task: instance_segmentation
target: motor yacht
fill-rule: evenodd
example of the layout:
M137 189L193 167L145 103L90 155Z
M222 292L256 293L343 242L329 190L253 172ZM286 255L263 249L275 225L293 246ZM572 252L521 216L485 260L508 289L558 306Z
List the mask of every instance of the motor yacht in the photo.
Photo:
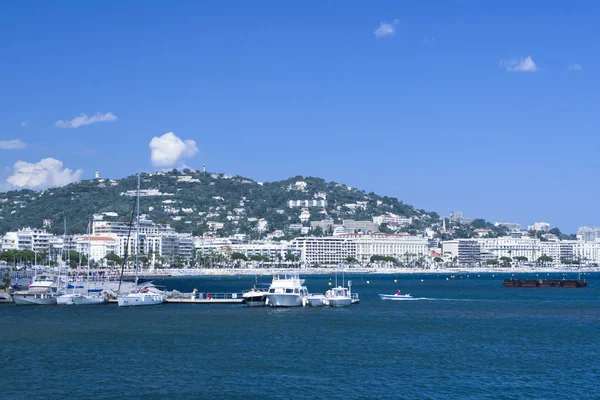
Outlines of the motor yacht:
M298 274L290 273L274 274L273 277L272 282L266 295L268 305L274 307L297 307L306 305L306 299L308 295L308 291L304 284L304 279L300 279Z
M58 285L59 280L58 276L49 274L41 274L43 275L36 276L27 290L14 292L12 295L13 302L18 305L57 305Z
M326 292L326 297L329 303L329 306L334 307L349 307L352 303L352 297L350 292L348 288L343 287L339 286L334 288L330 289Z
M265 306L267 298L266 297L270 284L256 284L253 288L243 293L243 297L242 304L248 307L258 307Z

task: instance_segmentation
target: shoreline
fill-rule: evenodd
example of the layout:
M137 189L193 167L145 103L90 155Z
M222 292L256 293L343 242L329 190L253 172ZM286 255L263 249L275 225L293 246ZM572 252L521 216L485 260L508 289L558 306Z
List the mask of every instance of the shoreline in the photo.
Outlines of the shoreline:
M569 268L564 267L560 268L460 268L426 269L380 268L347 268L343 269L321 268L279 269L264 268L258 269L240 269L236 268L212 269L157 270L153 271L143 271L138 274L139 277L187 277L210 276L230 276L271 275L279 273L297 273L300 275L333 275L342 273L346 274L363 275L371 274L388 275L398 274L411 275L443 274L444 275L467 274L553 274L561 273L564 274L583 274L596 273L600 272L600 268ZM123 276L134 276L134 274L128 272Z

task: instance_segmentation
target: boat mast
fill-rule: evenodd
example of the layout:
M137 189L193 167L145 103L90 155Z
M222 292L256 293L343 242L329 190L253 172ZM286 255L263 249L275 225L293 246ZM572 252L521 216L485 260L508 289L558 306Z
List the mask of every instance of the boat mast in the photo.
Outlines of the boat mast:
M90 265L91 245L90 230L91 221L88 221L88 225L87 229L88 239L87 260L87 288L89 294L90 284Z
M140 175L138 172L137 191L137 205L136 228L136 242L135 265L135 283L136 289L138 284L138 275L139 253L139 229L140 207Z
M65 258L66 267L65 268L65 279L64 286L65 294L69 293L68 292L68 278L67 273L69 265L70 257L69 251L67 249L67 243L66 234L67 230L66 225L66 216L63 210L64 229L63 238L63 254L66 250L67 252ZM60 277L60 273L59 271L59 275Z

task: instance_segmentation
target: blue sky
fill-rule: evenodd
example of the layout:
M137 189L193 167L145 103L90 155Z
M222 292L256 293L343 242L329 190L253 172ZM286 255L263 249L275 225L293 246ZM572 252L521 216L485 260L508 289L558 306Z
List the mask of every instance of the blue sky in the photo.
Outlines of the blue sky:
M0 122L1 188L29 187L40 188L92 177L96 170L104 177L122 177L136 172L183 166L237 174L264 181L299 175L318 176L389 196L441 214L460 209L466 216L526 224L544 220L570 233L581 225L600 225L598 174L598 106L600 55L598 48L600 4L593 1L392 1L352 2L338 1L266 2L233 1L223 2L110 1L8 2L0 13ZM149 145L154 137L154 158Z

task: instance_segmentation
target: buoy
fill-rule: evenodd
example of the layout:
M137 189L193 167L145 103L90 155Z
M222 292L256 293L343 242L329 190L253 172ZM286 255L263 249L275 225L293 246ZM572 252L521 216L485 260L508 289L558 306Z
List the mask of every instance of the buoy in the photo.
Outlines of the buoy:
M446 278L447 282L449 279L450 278Z
M481 275L478 275L478 279L480 276Z
M425 280L421 279L421 283L422 282Z
M368 279L366 283L369 284L370 284L370 281Z
M495 277L495 275L492 275L492 277Z
M397 283L397 279L395 279L394 282Z
M331 286L333 284L330 282L328 282L328 285Z

